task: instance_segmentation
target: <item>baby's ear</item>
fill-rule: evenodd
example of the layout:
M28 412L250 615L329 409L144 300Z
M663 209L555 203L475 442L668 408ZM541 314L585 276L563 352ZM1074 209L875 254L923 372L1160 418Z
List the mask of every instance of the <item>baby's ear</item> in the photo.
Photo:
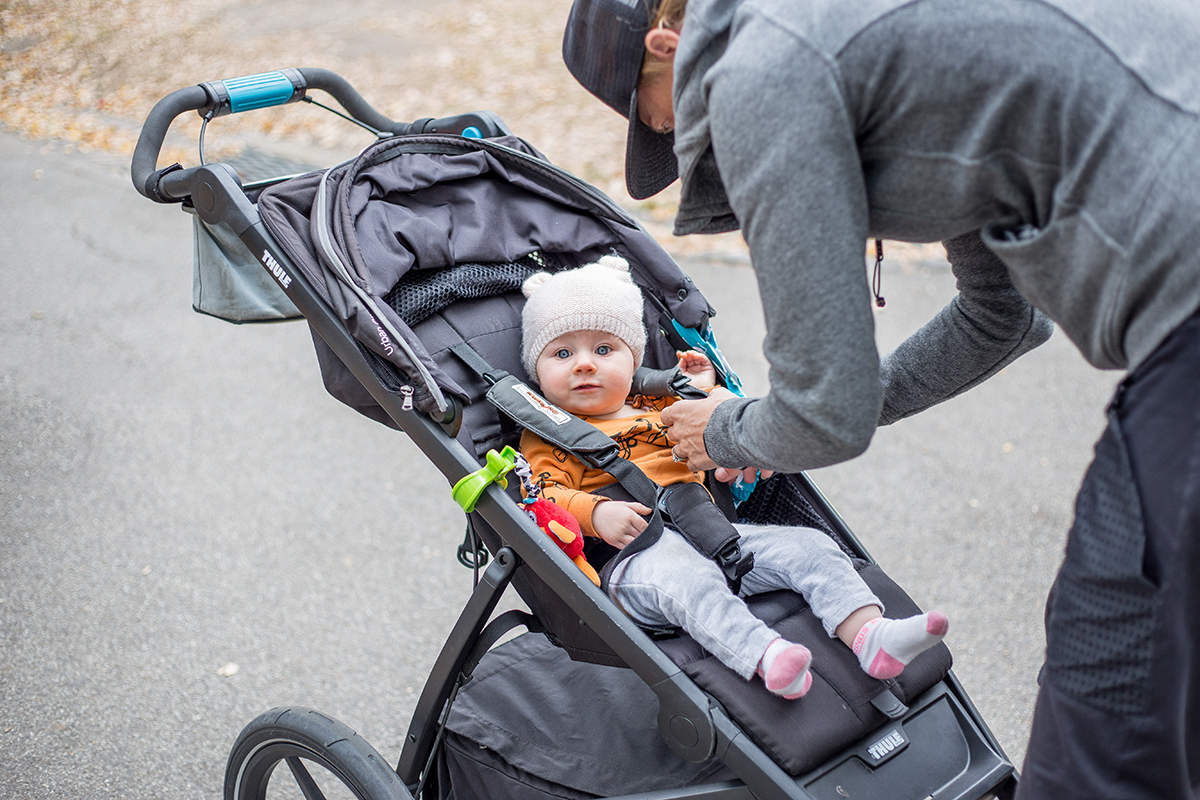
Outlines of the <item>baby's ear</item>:
M597 260L596 264L612 269L621 274L631 281L630 270L630 265L623 257L616 255L606 255Z
M538 272L526 279L522 285L522 292L527 299L550 278L552 274L545 272Z

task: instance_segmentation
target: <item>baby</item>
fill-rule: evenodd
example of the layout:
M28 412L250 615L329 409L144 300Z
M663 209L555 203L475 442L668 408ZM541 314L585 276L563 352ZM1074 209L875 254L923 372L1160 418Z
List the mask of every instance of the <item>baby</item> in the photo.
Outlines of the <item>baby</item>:
M522 287L528 300L523 313L523 363L549 401L591 423L619 443L622 454L661 486L702 482L703 476L674 461L659 412L674 400L629 396L634 372L642 360L646 342L642 297L623 258L607 255L596 263L556 274L536 273ZM770 692L788 699L800 698L811 688L810 651L802 645L785 640L750 612L741 598L731 592L721 569L668 526L655 544L619 562L608 579L608 594L634 621L648 626L680 626L717 658L747 680L758 673ZM895 678L916 655L940 641L948 630L948 619L939 610L897 621L882 617L882 605L835 543L822 532L804 527L736 525L743 549L754 552L753 568L742 578L741 593L748 595L785 588L802 594L826 629L854 651L863 670L878 679ZM623 550L645 529L651 510L638 503L613 500L591 493L617 481L526 431L520 445L545 496L574 514L584 532ZM679 355L679 369L706 392L715 386L715 371L706 356L690 351Z

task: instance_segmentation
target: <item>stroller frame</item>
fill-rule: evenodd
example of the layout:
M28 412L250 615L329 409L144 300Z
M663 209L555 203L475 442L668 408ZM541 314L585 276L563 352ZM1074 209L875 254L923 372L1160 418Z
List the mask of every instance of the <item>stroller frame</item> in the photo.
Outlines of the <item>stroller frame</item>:
M479 580L440 653L417 703L397 766L391 770L374 749L338 722L305 709L274 709L246 727L231 753L225 785L225 798L262 797L273 768L285 762L308 798L322 796L301 760L319 764L335 774L361 798L406 798L428 796L428 778L452 699L482 657L503 634L520 624L538 631L536 619L518 610L491 618L518 565L527 564L582 621L601 637L657 696L659 729L671 749L690 762L719 758L739 779L629 796L644 800L838 797L820 779L845 760L842 755L804 776L792 777L751 740L712 697L704 691L628 618L555 547L499 485L491 484L474 508L505 541ZM356 119L386 136L435 131L493 136L508 133L502 122L487 112L398 124L377 113L343 78L322 69L299 69L204 84L177 91L160 100L145 121L132 163L132 179L139 192L158 203L187 202L206 223L226 223L273 277L304 318L385 411L453 485L481 465L453 436L456 408L439 421L413 409L407 398L384 387L353 336L264 227L255 204L256 192L284 178L243 186L234 168L220 162L184 169L177 164L158 170L157 161L168 126L179 115L194 110L206 117L300 100L310 88L326 91ZM971 755L969 767L930 797L1012 797L1017 784L1017 772L952 672L905 710L892 710L898 724L947 699L959 721ZM862 545L807 476L797 475L799 489L812 506L859 557L872 561ZM846 748L845 754L860 752L880 737L873 734L869 741Z

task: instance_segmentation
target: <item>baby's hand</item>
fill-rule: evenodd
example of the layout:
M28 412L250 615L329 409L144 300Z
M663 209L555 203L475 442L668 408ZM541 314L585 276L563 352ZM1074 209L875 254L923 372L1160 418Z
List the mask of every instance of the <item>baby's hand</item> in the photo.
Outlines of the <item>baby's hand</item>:
M691 384L703 390L712 390L716 385L716 371L708 357L696 351L689 350L685 352L677 352L678 366L681 372L688 377Z
M592 512L591 523L593 529L600 538L618 549L622 549L631 542L647 527L648 523L642 515L649 515L652 511L640 503L609 500L595 504Z

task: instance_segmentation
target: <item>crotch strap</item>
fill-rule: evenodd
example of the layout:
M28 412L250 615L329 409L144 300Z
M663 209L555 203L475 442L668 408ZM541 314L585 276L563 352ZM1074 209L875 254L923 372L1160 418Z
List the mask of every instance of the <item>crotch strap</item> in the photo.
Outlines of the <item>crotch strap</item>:
M659 492L658 508L667 524L677 531L701 554L717 563L724 574L732 592L739 593L742 578L753 568L754 558L751 552L741 553L738 531L716 505L704 487L698 483L682 483L663 488Z

